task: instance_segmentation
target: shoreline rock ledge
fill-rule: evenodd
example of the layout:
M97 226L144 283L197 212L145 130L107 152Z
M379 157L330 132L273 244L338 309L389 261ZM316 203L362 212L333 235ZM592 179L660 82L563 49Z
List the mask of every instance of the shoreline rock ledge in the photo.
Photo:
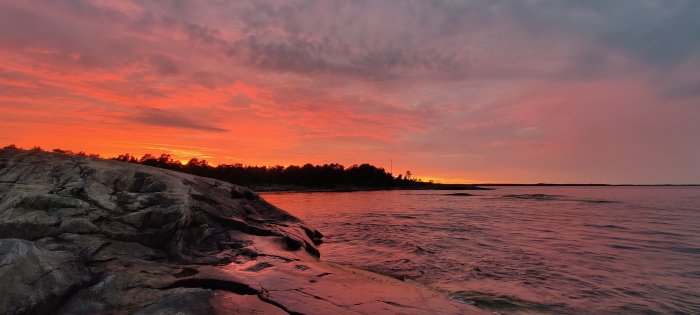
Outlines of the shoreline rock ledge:
M0 152L0 314L373 314L380 313L423 314L427 313L460 314L488 313L482 310L446 299L441 293L372 273L321 261L318 246L323 235L288 213L268 203L248 189L220 181L146 166L79 156L3 148Z

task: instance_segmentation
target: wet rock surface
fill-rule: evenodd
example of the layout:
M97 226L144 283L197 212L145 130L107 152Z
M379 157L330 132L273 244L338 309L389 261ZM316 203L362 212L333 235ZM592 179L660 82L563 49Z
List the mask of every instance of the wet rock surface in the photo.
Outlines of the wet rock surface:
M427 312L449 314L481 313L479 309L448 300L440 293L371 273L320 261L318 246L323 235L284 211L266 202L250 190L220 181L139 165L74 156L17 150L0 150L0 314L339 314L384 313L422 314Z

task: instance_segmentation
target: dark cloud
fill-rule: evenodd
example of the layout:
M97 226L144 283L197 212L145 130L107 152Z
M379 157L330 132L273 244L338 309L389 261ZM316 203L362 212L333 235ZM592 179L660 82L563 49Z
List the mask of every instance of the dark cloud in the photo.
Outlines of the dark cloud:
M126 63L140 58L138 48L132 37L127 41L120 33L114 30L115 26L128 22L127 17L118 12L95 7L86 2L80 1L50 2L37 4L30 1L17 3L0 3L0 45L17 49L44 49L55 53L42 55L40 58L53 64L71 65L75 67L88 68L113 68L122 66Z
M519 77L538 77L542 78L602 76L618 70L609 56L621 52L658 71L677 66L700 52L700 1L689 0L653 1L620 0L563 1L559 0L537 1L474 0L468 1L412 1L390 2L297 0L293 1L182 2L178 1L137 3L144 10L128 14L114 8L85 1L60 1L44 4L45 9L66 12L74 21L57 20L53 15L30 10L20 5L3 4L0 10L0 39L16 45L49 45L69 53L80 53L84 66L103 67L119 65L140 58L138 49L120 44L119 36L112 36L108 30L122 27L136 34L147 34L159 28L182 31L191 45L209 45L221 54L227 53L235 62L270 71L366 79L437 78L448 80ZM94 21L95 28L86 28L79 22ZM171 73L175 68L165 65L161 69ZM547 68L552 64L568 66Z
M64 27L58 27L58 21L55 19L45 18L31 10L16 5L11 3L0 3L0 41L7 46L24 47L39 42L43 42L48 45L61 47L72 44L73 40Z
M231 78L223 74L219 73L215 73L203 71L197 71L192 74L192 83L209 89L214 89L222 86L226 84L231 82Z
M243 108L248 106L252 104L252 100L247 96L243 94L239 94L231 97L227 103L227 104L232 106L235 107L239 107Z
M298 37L292 37L285 40L276 42L257 37L251 36L235 43L229 52L236 57L243 56L249 65L273 71L315 75L325 75L355 77L361 79L378 80L433 73L452 78L460 78L470 72L471 65L452 56L447 55L432 48L426 48L419 50L405 49L401 47L378 47L367 50L355 47L350 44L326 38L320 40Z
M270 3L256 3L241 10L240 19L246 25L242 29L246 35L232 44L227 52L236 58L242 58L251 66L273 71L356 77L363 79L388 79L436 74L448 77L463 77L467 72L471 72L474 65L473 58L457 53L462 44L457 38L450 44L450 35L440 33L434 28L443 27L442 22L438 22L446 12L438 12L435 19L427 19L421 11L430 8L418 3L399 3L392 5L373 3L352 3L340 2L334 7L322 2L298 1L277 6ZM412 15L420 15L421 25L412 20ZM317 19L310 23L311 16ZM434 43L435 39L442 43Z
M663 97L680 100L689 99L700 98L700 75L696 75L695 77L688 78L662 77L657 79ZM700 67L697 68L700 74Z
M152 55L148 60L155 69L158 74L163 75L169 76L179 74L180 70L176 61L172 58L166 55L158 54L160 55Z
M358 2L294 1L278 4L266 1L241 4L236 8L244 36L233 44L228 52L252 66L274 71L359 77L369 79L380 79L430 76L452 80L457 79L522 76L555 78L564 75L575 77L601 76L619 70L610 58L612 54L621 53L637 59L640 63L663 70L680 64L700 52L700 2L691 0L657 1L622 0L618 1L508 1L476 0L472 1L446 1ZM565 64L569 66L548 70L545 65L551 63Z
M145 108L140 110L138 114L133 117L134 120L141 123L158 126L171 127L185 129L189 129L212 132L225 132L229 130L221 128L187 117L184 115L173 112L160 109L150 108Z
M600 34L601 45L618 48L638 57L645 63L657 66L662 68L675 66L700 52L700 10L700 2L691 0L674 0L672 1L599 1L597 13L604 18L604 27L599 30Z
M200 41L211 44L218 43L225 43L225 41L221 38L221 34L219 30L211 28L197 24L187 23L183 25L183 28L187 34L189 39L196 41Z

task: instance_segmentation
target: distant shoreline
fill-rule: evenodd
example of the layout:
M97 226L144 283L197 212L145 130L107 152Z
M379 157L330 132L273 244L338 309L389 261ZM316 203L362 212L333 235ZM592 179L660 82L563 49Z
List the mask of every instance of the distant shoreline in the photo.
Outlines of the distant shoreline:
M473 184L476 186L546 186L544 187L553 186L559 186L566 187L571 186L594 187L699 187L700 184L551 184L547 183L529 184L509 184L490 183L486 184Z
M352 186L318 187L313 187L294 185L251 185L245 186L256 192L349 192L372 191L408 190L491 190L494 188L486 188L475 185L467 184L451 184L423 183L422 185L399 187L374 187Z
M327 187L312 187L293 185L251 185L247 187L256 192L265 193L278 193L333 192L354 192L377 191L410 190L491 190L498 189L495 187L700 187L700 184L649 184L645 185L635 184L440 184L434 183L423 186L407 187L371 187L349 186Z

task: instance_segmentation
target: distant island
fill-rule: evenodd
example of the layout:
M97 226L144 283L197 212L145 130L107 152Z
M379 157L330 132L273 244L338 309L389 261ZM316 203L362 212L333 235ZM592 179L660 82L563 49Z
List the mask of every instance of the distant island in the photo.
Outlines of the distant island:
M159 155L145 154L140 158L128 153L106 158L99 155L60 149L54 149L50 152L70 155L87 156L95 158L113 160L156 167L221 180L234 184L248 187L255 191L356 191L379 190L472 190L489 189L469 184L443 184L430 181L426 182L412 176L410 171L396 176L388 172L383 168L368 164L355 164L349 167L336 163L320 165L315 165L308 163L301 166L294 165L284 166L255 166L239 164L221 164L214 166L202 159L192 158L185 164L173 159L170 154L163 154ZM32 147L30 151L45 151L39 147ZM4 149L20 149L13 145L9 145Z

